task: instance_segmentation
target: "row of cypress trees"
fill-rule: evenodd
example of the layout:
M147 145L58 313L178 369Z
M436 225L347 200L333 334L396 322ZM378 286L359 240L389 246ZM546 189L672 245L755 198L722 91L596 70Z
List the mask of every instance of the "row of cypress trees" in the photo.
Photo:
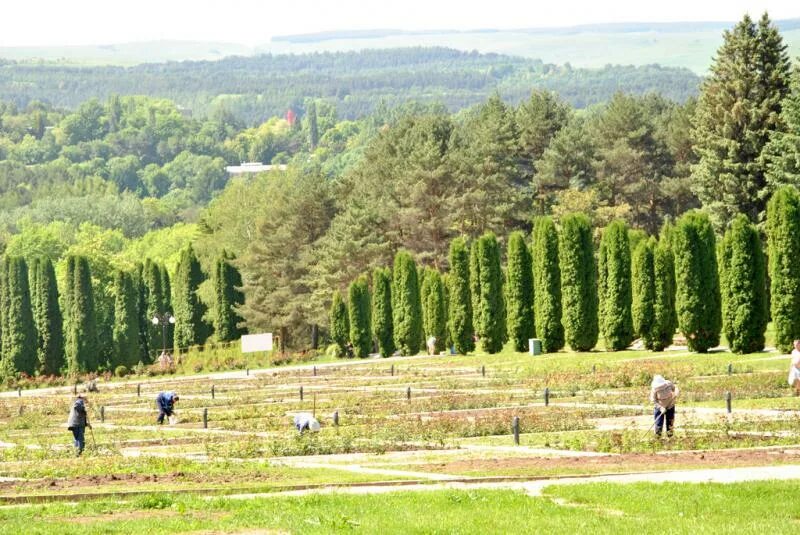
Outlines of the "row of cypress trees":
M134 272L116 270L113 281L114 309L113 327L110 333L99 332L90 264L86 257L74 255L66 258L63 282L60 295L53 264L49 258L35 258L30 265L21 257L4 257L0 264L0 377L11 377L18 373L52 375L62 373L73 374L124 365L129 368L141 362L148 363L162 346L183 348L204 343L212 328L205 323L206 308L196 293L205 276L191 246L182 252L176 273L174 289L164 265L148 260L138 266ZM243 334L242 320L237 311L244 301L241 276L230 255L223 253L214 265L212 279L217 304L212 321L217 341L234 341ZM175 328L168 327L166 340L162 340L161 326L154 327L150 321L155 315L174 314ZM110 335L113 349L110 361L100 362L102 339Z
M677 328L682 332L691 351L704 352L719 344L723 332L733 352L742 353L762 350L768 319L767 274L771 285L771 315L775 324L777 348L787 352L800 333L800 193L791 185L776 191L768 205L766 231L768 243L766 254L759 230L744 214L732 220L718 244L709 216L701 211L688 211L673 225L667 222L659 236L632 241L630 228L622 221L614 221L604 229L596 252L590 219L581 213L562 217L559 229L548 216L536 219L531 250L522 233L514 232L508 238L505 274L502 269L500 248L496 237L489 232L468 246L463 237L452 241L449 256L450 273L443 275L428 267L420 273L410 252L397 253L392 271L381 268L373 272L371 299L367 277L362 277L351 286L348 303L335 291L331 315L331 332L334 342L345 348L351 341L358 357L368 354L375 336L379 352L386 357L397 349L403 354L417 354L426 337L436 336L438 351L451 345L462 355L475 349L475 337L485 352L499 352L508 340L518 352L526 350L528 339L538 335L546 352L557 351L567 345L575 351L593 350L602 334L606 350L616 351L629 347L637 336L646 348L659 351L671 344Z

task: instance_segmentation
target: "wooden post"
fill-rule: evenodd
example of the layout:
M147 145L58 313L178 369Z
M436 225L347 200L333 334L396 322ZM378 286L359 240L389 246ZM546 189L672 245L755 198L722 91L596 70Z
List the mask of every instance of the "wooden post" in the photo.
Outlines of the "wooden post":
M22 416L24 411L24 406L22 405L20 405L19 410L19 416Z
M315 366L313 366L313 376L317 376L317 367Z
M549 388L546 387L544 391L544 400L545 406L548 406L549 405L549 401L550 393Z
M596 373L596 364L593 364L592 368L592 372L593 374Z
M339 425L339 415L338 411L335 411L333 414L333 420L334 426L338 427Z
M212 384L211 389L211 396L212 400L215 399L215 385Z
M299 393L300 401L303 401L304 399L304 390L302 384L299 389Z
M208 408L204 408L203 413L203 428L206 429L208 428Z
M394 364L392 364L390 368L390 376L394 376Z
M519 431L519 417L515 416L513 419L512 424L512 429L514 437L514 442L515 446L520 444Z
M73 386L73 394L76 395L77 395L77 381ZM20 396L21 398L21 394L20 392Z
M486 378L485 377L485 365L482 365L481 367L481 371L482 377Z
M137 384L137 397L140 397L141 395L141 385L139 384Z
M101 406L100 409L100 417L101 423L104 423L105 419L105 410L104 406Z
M727 414L728 413L729 415L732 411L732 395L730 391L729 391L725 394Z
M728 375L732 375L733 373L733 367L732 363L729 363L727 369Z
M18 397L21 397L21 387L18 387Z
M407 400L410 400L411 398L411 386L407 387L406 394Z

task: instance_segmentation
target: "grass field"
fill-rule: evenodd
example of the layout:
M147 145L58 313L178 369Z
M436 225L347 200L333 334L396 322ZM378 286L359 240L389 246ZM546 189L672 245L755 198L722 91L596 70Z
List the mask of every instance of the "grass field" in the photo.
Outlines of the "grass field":
M719 532L727 518L730 529L746 532L791 532L798 520L775 505L800 488L800 482L747 481L733 485L658 485L591 482L610 474L637 474L657 481L661 472L718 469L798 469L800 449L800 399L792 396L785 379L790 357L771 352L740 356L720 350L701 356L676 347L662 354L643 351L568 353L534 356L506 351L496 355L409 357L324 362L192 376L131 377L99 384L99 392L88 394L93 433L83 458L76 458L64 424L72 398L71 387L4 393L0 399L0 506L0 532L26 533L223 532L255 528L301 533L354 532L571 532L656 531L684 499L683 517L675 517L674 532ZM656 372L676 381L682 389L674 438L654 439L648 383ZM166 388L180 393L177 426L155 426L155 395ZM292 427L292 416L301 411L315 412L323 425L321 433L300 435ZM542 495L526 493L526 484L541 479L551 480ZM511 420L519 417L520 445L515 445ZM575 476L589 477L583 485L562 485ZM726 393L731 392L733 413L726 412ZM318 493L332 488L360 495Z

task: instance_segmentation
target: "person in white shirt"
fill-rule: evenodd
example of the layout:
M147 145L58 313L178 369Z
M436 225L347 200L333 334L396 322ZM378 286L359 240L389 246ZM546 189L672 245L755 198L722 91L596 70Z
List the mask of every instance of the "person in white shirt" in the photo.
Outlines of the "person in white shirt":
M655 433L657 437L661 436L665 421L666 421L666 433L668 437L672 436L673 432L675 413L675 405L679 390L677 386L660 375L655 375L651 384L650 399L654 404Z
M800 340L794 340L793 345L793 349L791 353L791 361L788 379L788 384L795 389L794 396L800 396Z

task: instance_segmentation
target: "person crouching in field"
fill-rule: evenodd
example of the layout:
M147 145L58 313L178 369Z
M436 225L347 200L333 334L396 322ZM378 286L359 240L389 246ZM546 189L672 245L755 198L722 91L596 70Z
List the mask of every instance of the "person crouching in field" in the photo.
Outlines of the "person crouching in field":
M71 408L68 419L67 426L68 430L72 431L74 440L74 444L77 451L77 456L81 455L85 446L85 428L88 427L91 429L91 425L89 424L86 410L85 399L83 395L78 395Z
M156 399L157 408L159 409L159 415L157 421L158 424L163 424L164 418L168 418L172 417L174 409L174 404L179 400L179 396L174 393L174 392L160 392Z
M294 416L293 421L295 427L301 435L306 431L315 432L313 433L319 432L321 427L319 422L312 414L306 413L299 413Z
M791 353L791 361L788 379L788 384L795 389L794 396L800 396L800 340L794 340L793 345L793 349Z
M672 437L674 424L676 399L679 393L678 387L660 375L655 375L651 384L650 400L654 403L655 435L660 438L666 419L666 433L668 437Z

